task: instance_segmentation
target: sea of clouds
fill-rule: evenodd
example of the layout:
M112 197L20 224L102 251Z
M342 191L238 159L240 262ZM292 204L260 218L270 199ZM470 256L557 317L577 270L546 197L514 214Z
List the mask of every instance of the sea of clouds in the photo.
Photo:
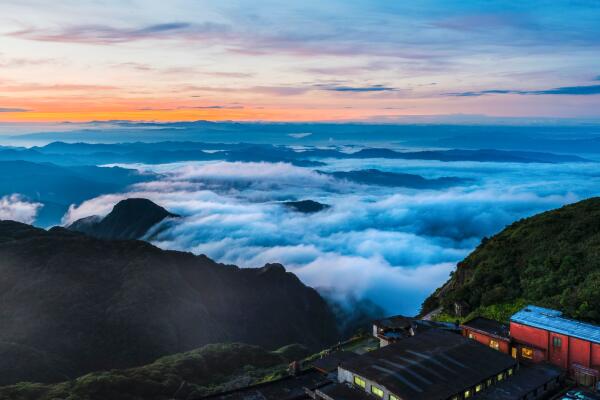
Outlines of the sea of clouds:
M119 200L130 197L148 198L183 217L158 227L147 235L161 248L182 250L206 254L217 261L247 267L260 267L266 263L279 262L298 275L304 282L341 301L351 298L370 299L389 313L415 314L426 296L445 282L457 263L476 247L483 237L492 235L515 220L593 195L600 189L596 163L574 164L525 164L388 160L373 160L327 160L328 165L318 169L331 171L376 168L387 171L419 174L429 178L452 176L472 178L468 185L438 190L420 190L362 185L335 179L312 170L281 163L192 162L157 165L123 165L132 168L159 173L160 179L135 185L126 193L104 195L70 208L63 221L65 225L88 215L106 215ZM328 209L312 215L295 212L281 205L280 201L310 199L332 206Z

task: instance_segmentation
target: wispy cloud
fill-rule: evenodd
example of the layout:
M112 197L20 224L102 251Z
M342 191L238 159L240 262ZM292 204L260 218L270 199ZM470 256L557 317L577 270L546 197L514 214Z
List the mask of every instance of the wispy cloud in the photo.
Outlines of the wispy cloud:
M21 108L20 108L1 107L0 108L0 113L14 113L27 112L31 111L29 109Z
M177 38L198 40L221 37L229 31L229 26L207 22L199 24L195 24L184 22L170 22L145 26L138 28L119 28L107 25L81 25L55 29L30 28L8 33L9 36L38 41L82 43L108 45L150 39L172 39Z
M393 87L380 84L378 84L367 86L345 86L337 85L317 84L315 86L322 90L338 92L377 92L392 91L396 91L397 89Z
M585 86L574 86L562 87L540 90L513 90L497 89L478 91L472 91L448 93L449 96L466 97L474 97L486 95L501 94L535 95L595 95L600 94L600 85L589 85Z

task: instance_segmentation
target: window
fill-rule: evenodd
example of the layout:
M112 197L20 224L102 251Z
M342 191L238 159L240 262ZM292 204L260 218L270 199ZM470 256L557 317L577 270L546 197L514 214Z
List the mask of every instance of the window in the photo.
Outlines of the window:
M389 400L399 400L399 398L394 395L390 394L389 396ZM458 400L457 398L456 400Z
M470 398L472 393L471 390L466 390L464 393L464 397L465 399Z
M456 394L456 396L454 396L450 399L453 400L459 400L459 398Z
M354 376L354 383L358 386L363 388L363 390L366 386L366 382L364 380L357 376Z
M513 369L512 368L508 370L508 376L512 376L513 372Z
M517 357L517 349L516 347L512 347L511 352L511 356L516 359Z
M504 375L505 374L501 373L497 375L497 381L502 381L504 379Z
M470 339L474 339L474 335L470 332L468 334L468 338Z
M497 350L499 350L499 342L496 340L491 339L489 342L489 346L494 349Z
M371 386L371 392L377 396L381 398L383 398L384 394L383 390L375 386Z
M493 384L493 380L491 378L487 380L487 386L489 387Z
M562 341L560 337L553 337L553 341L552 341L554 349L555 348L561 348L562 344Z
M484 386L483 388L483 384L480 384L476 386L475 391L476 392L481 392L479 391L483 390Z
M523 358L532 359L533 359L533 351L531 348L523 347L521 350L521 354Z

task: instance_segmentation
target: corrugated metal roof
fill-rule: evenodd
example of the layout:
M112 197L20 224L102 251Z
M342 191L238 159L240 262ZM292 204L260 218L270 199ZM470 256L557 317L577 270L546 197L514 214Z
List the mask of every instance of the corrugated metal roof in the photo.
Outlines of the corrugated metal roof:
M529 305L511 317L511 321L517 323L526 325L581 339L600 344L600 326L598 326L570 319L563 317L560 311Z
M431 329L416 335L362 355L342 363L340 368L374 382L400 398L415 400L446 399L478 384L516 365L516 361L512 357L457 334L435 329Z

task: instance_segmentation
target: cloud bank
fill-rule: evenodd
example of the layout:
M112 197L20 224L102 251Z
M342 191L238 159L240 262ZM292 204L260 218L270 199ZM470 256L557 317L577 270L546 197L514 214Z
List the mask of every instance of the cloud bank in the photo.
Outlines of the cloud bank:
M42 204L29 202L17 194L0 197L0 220L11 220L29 224L33 223L38 212L43 206Z
M188 162L154 166L134 165L139 169L161 173L161 180L134 185L129 192L102 196L72 207L65 217L65 224L86 216L107 214L115 203L127 197L146 197L184 217L178 223L156 227L147 237L158 247L203 253L221 262L247 267L258 267L270 262L280 262L304 281L339 301L354 298L371 300L389 313L416 314L423 299L446 280L458 261L465 257L485 236L490 236L515 220L586 197L598 190L594 164L531 165L486 163L452 163L398 160L330 160L329 170L345 170L375 166L393 172L418 173L430 178L451 174L473 179L468 185L444 190L415 190L361 185L335 179L312 170L281 163ZM330 209L314 214L302 214L283 207L280 201L310 199L331 205ZM576 193L566 190L575 180L581 182Z

